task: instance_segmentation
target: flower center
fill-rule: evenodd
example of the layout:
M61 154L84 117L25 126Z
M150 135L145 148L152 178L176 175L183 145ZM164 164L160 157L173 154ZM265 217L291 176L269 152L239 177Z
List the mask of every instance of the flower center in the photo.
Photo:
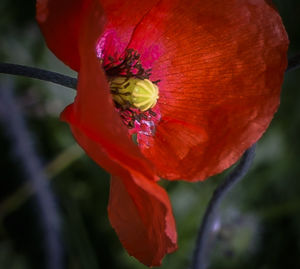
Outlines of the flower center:
M144 146L148 146L146 137L154 136L156 130L156 126L161 119L160 109L158 105L156 105L159 97L159 89L157 85L160 81L159 80L152 82L148 79L151 75L151 69L146 69L142 66L139 53L132 49L127 49L124 55L118 58L110 57L102 60L103 67L107 76L111 94L115 104L116 109L120 116L123 123L127 126L129 135L136 137L136 141Z
M124 109L133 108L138 109L143 112L153 108L156 104L159 97L159 90L157 86L147 79L143 79L122 77L115 77L109 80L111 92L114 101L120 106Z

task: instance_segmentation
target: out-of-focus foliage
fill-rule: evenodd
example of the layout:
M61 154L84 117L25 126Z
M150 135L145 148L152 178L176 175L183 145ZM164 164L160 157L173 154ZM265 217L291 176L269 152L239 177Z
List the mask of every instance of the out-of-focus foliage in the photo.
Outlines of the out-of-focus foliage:
M284 83L280 108L267 132L258 144L256 161L246 177L230 194L222 206L219 220L215 224L216 241L209 247L212 251L212 268L261 268L265 269L286 268L297 268L300 263L300 168L299 164L300 148L300 90L300 69L287 74ZM63 226L64 246L66 252L65 269L130 268L141 269L145 267L129 256L121 246L108 221L106 207L108 202L109 186L109 176L91 160L77 147L66 124L59 121L59 114L66 104L72 101L74 94L72 90L44 82L4 75L0 74L0 83L8 79L13 81L17 100L24 114L31 132L35 139L32 143L37 149L51 182L52 189L56 196ZM0 268L12 269L43 268L43 251L37 211L34 197L22 202L15 193L27 179L22 176L21 170L10 150L12 141L7 137L5 126L0 126L1 169L0 192ZM46 47L34 19L35 0L1 0L0 11L0 61L30 65L77 76L53 56ZM179 251L167 256L161 268L187 268L190 263L198 227L208 201L214 189L227 172L201 183L163 182L171 197L177 224L179 239ZM274 2L283 18L291 42L290 49L290 56L300 53L300 0L278 0Z

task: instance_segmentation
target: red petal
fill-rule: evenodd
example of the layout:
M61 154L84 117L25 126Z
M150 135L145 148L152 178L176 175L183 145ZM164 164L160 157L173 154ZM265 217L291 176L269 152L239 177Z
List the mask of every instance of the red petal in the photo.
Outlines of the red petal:
M80 66L80 61L78 48L79 34L79 30L82 22L82 18L86 8L91 2L90 0L63 0L59 1L55 0L37 0L36 5L36 17L45 38L48 46L57 57L76 71L78 71ZM95 9L102 12L100 5L97 5Z
M123 168L118 161L114 160L114 156L108 157L107 148L94 137L90 137L82 128L77 126L71 107L69 107L65 110L64 115L68 120L71 126L72 132L76 139L85 150L89 156L113 175L111 182L111 188L109 206L109 217L112 225L116 231L120 240L129 253L146 265L151 266L159 266L163 257L177 249L177 237L175 224L169 199L165 191L153 181L149 180L142 171L137 172L133 169L139 168L130 169L130 167Z
M113 104L108 85L99 60L96 56L96 46L101 24L99 20L100 13L90 12L87 16L81 32L81 37L79 50L81 58L81 65L79 75L77 98L74 103L66 108L62 114L62 119L69 122L73 134L78 142L85 150L89 156L110 173L116 176L112 183L112 187L109 210L111 221L125 247L133 255L144 263L150 265L158 265L165 254L176 249L176 232L170 204L166 192L155 183L156 178L152 167L140 152L138 148L129 137L127 129L123 124ZM143 233L145 239L138 242L131 228L135 227L135 232ZM129 217L137 211L140 219ZM124 198L119 205L120 197ZM133 207L132 200L137 207ZM159 238L152 238L153 234ZM122 221L127 216L126 222ZM91 6L91 11L95 10ZM100 26L96 27L98 22Z
M111 188L109 206L109 214L110 220L118 235L120 240L130 255L135 257L148 266L157 266L161 265L161 261L165 254L175 251L178 248L176 243L177 239L175 224L172 214L171 206L166 192L157 184L146 179L131 177L122 177L122 179L116 177L112 177L111 184Z
M94 137L90 137L90 134L86 135L85 130L77 127L71 107L68 107L63 114L69 120L73 134L76 139L85 150L89 156L115 176L112 177L109 207L109 217L112 225L116 231L120 240L129 253L146 265L151 266L159 266L163 257L168 253L175 251L177 248L177 237L175 224L170 203L167 195L165 191L153 181L149 180L142 171L137 171L129 167L124 168L120 166L118 161L114 160L114 156L108 157L107 148Z
M100 34L101 28L101 13L95 12L93 6L90 13L87 13L87 17L82 25L81 38L79 48L81 65L78 80L77 95L74 103L67 108L62 114L63 119L70 122L83 131L88 136L103 147L111 157L125 166L134 167L138 170L144 169L144 173L153 178L153 170L141 153L136 145L132 141L128 134L128 130L122 122L120 117L114 106L107 81L102 68L100 60L96 56L96 48L97 40Z
M170 179L202 180L227 168L239 159L244 151L260 138L268 126L279 104L280 90L287 62L286 57L288 39L278 13L263 0L218 1L163 0L158 3L143 19L135 30L129 46L142 54L142 63L146 66L152 65L151 81L162 80L159 84L160 92L159 103L162 119L157 128L154 138L143 137L151 146L141 146L144 155L151 159L159 171L160 176Z
M99 42L98 53L99 57L103 59L104 65L110 62L109 61L108 57L113 57L117 59L122 55L126 48L131 38L133 32L135 28L141 20L158 1L158 0L151 1L139 0L122 1L118 0L102 0L101 3L105 12L107 18L107 22L102 36Z

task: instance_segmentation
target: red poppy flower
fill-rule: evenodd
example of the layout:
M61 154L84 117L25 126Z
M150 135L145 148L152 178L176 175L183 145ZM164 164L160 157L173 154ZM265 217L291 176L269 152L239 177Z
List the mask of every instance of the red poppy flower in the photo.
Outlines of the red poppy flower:
M159 265L163 257L177 248L177 236L170 203L167 194L156 182L159 176L170 180L181 179L192 181L203 180L227 168L237 161L244 151L260 138L268 126L279 104L280 90L286 65L287 36L279 16L273 7L264 0L201 0L155 0L151 1L135 0L37 0L37 19L50 49L64 62L79 73L77 96L73 104L67 107L62 114L62 119L68 122L77 141L96 162L112 174L109 208L109 218L121 241L129 253L148 266ZM130 138L136 134L137 146Z

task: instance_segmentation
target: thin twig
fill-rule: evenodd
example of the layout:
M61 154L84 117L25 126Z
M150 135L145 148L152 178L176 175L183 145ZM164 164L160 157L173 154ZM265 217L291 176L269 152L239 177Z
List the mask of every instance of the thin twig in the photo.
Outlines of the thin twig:
M85 153L84 152L81 147L80 149L79 144L75 144L67 148L59 154L43 168L44 172L47 176L48 180L51 180ZM9 196L0 203L0 222L11 213L15 211L33 196L35 193L31 185L26 181L22 186ZM1 109L0 112L1 115Z
M0 63L0 73L15 75L19 75L23 76L37 79L47 81L67 87L71 88L76 89L77 83L77 79L58 73L45 70L37 68L14 64L6 63Z
M83 155L84 155L84 150L76 143L71 146L67 148L60 153L51 161L45 166L44 171L47 175L49 179L52 179Z
M26 191L34 191L35 195L34 197L37 202L38 211L44 238L46 264L43 268L50 269L61 269L63 263L62 255L60 223L54 198L50 189L39 158L33 148L31 136L22 115L22 113L16 103L13 95L12 86L7 83L5 86L0 84L0 122L5 125L5 129L8 137L11 139L12 151L16 160L21 166L23 171L24 177L28 179L27 184L20 189L20 194Z
M207 268L209 255L208 251L206 251L215 219L217 210L219 205L222 200L231 189L247 172L251 165L254 158L255 152L255 143L252 147L245 152L240 162L237 166L229 175L222 184L218 186L214 192L212 197L207 208L204 216L202 222L198 235L195 248L193 260L192 269L203 269Z

